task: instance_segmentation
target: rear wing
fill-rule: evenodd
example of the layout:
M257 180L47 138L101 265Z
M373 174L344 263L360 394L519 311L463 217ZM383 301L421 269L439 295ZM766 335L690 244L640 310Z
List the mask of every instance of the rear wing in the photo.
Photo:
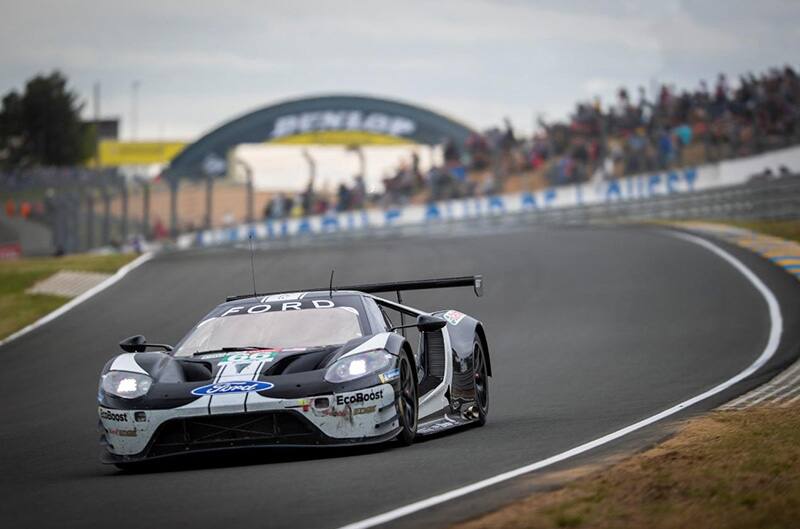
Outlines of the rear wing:
M405 291L463 287L472 287L475 295L479 297L483 295L483 278L481 274L467 276L409 281L342 286L337 286L332 290L349 290L367 293L401 292ZM295 292L299 292L296 290L228 296L226 301L232 301L242 299ZM326 291L330 288L305 289L305 291Z
M336 287L340 290L352 290L367 293L400 292L402 291L421 290L462 287L472 287L477 297L483 296L483 278L481 274L476 275L447 278L431 279L385 283L368 284Z

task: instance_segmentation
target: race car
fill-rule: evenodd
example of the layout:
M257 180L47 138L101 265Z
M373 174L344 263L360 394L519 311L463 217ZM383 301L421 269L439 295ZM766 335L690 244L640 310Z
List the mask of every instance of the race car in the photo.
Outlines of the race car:
M395 440L407 446L417 437L469 424L485 425L489 407L489 378L492 372L484 324L457 310L422 311L402 304L402 291L469 286L481 297L483 277L474 276L232 296L203 317L175 347L147 342L143 335L133 336L119 343L124 352L108 361L101 372L98 395L102 461L126 468L145 460L209 450L267 446L322 446L378 443ZM397 302L374 295L383 292L397 292Z

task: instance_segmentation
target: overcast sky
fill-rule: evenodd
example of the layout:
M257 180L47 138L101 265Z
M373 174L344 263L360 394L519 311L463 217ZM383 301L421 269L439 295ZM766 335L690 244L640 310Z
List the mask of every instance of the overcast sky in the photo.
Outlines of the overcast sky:
M536 112L551 118L566 116L576 102L598 94L608 103L619 85L650 87L653 81L674 83L679 87L694 87L702 77L712 81L720 70L732 75L800 61L800 2L771 0L657 1L491 1L471 0L337 1L149 0L0 0L0 94L19 87L33 74L61 69L74 87L88 102L95 81L102 84L102 113L123 118L123 136L131 136L132 82L140 81L138 138L191 139L232 117L276 101L310 94L355 93L386 96L422 104L478 127L489 127L508 115L519 129L530 130Z

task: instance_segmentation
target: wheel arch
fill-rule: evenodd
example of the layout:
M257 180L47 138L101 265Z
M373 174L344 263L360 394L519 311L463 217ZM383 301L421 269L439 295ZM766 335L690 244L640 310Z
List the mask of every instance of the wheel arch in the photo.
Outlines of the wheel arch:
M484 352L486 361L487 373L490 376L492 376L492 371L490 355L487 338L483 327L482 323L478 322L475 331L481 343L481 346Z
M411 365L414 378L416 384L419 384L419 381L417 379L417 367L415 358L412 347L408 341L404 339L401 347L407 354L409 361Z
M413 349L407 339L401 335L396 333L391 333L386 346L388 351L393 354L398 354L402 351L406 352L412 367L415 378L416 380L417 366Z

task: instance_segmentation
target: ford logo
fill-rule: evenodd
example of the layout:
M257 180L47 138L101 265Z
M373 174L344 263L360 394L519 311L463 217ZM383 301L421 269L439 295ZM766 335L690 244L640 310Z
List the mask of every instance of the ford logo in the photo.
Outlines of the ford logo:
M233 381L211 384L199 387L191 391L192 394L200 396L207 395L242 393L257 391L262 391L270 389L275 385L269 382L247 381Z

